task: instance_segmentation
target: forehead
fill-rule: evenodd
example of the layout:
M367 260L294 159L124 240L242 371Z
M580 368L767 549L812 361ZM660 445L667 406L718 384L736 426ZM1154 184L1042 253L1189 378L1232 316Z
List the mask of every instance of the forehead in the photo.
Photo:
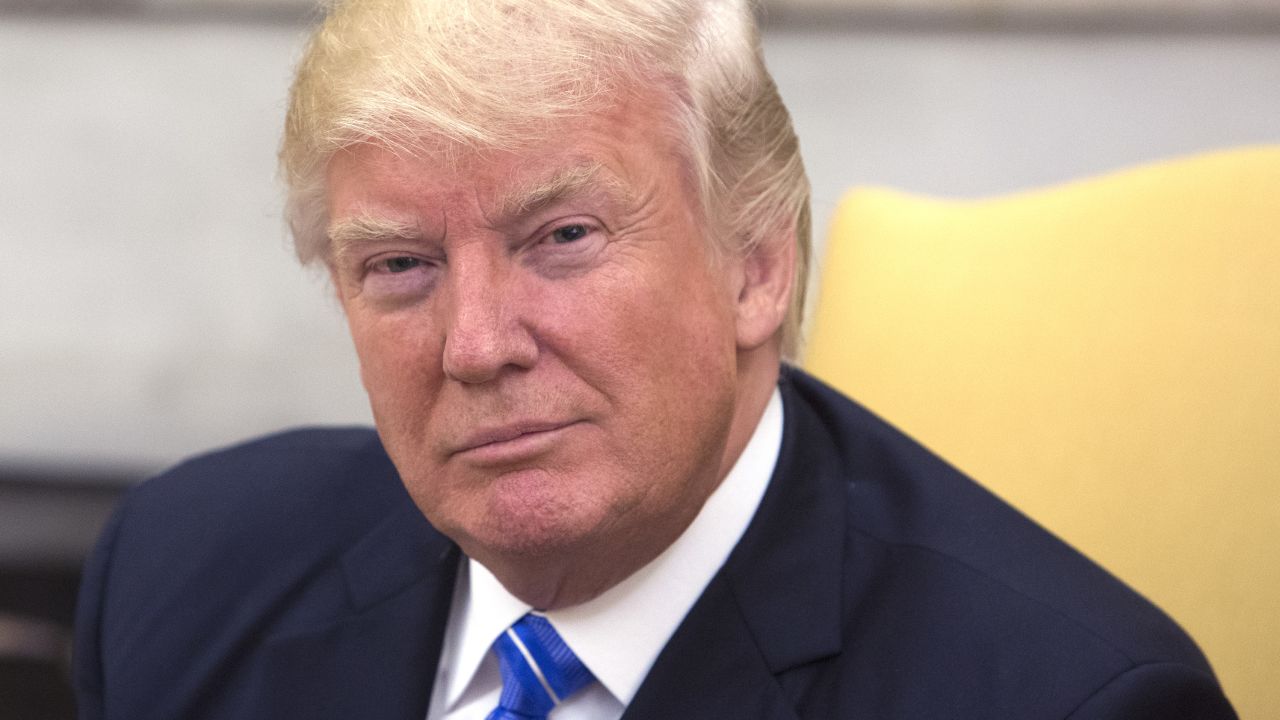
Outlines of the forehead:
M684 153L664 103L655 101L653 92L623 95L613 104L589 115L560 120L514 149L478 149L436 142L428 135L420 143L395 149L374 141L352 146L335 154L328 166L328 195L330 219L337 220L356 211L377 212L385 208L366 207L376 196L378 204L409 205L427 196L450 205L476 205L487 216L506 216L532 212L561 198L589 192L630 203L653 191L654 184L665 185L670 191L689 190Z

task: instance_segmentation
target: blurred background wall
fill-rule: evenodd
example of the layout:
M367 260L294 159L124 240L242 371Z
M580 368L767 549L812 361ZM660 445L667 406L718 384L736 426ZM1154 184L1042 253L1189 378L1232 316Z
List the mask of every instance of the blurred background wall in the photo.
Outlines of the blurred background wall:
M190 453L293 424L369 422L341 314L319 274L297 268L280 218L274 156L291 68L314 10L289 0L0 0L0 564L28 569L0 581L0 637L4 630L6 596L20 586L48 593L45 616L63 623L75 571L117 489ZM777 82L792 109L812 179L818 246L829 214L845 187L875 183L946 196L973 197L1054 183L1137 163L1214 148L1280 140L1280 0L806 0L776 0L767 6L765 48ZM33 567L61 567L56 578Z
M320 276L295 266L281 222L274 156L289 75L311 12L286 5L199 5L199 0L150 7L135 2L113 13L96 0L93 12L15 7L0 16L0 464L108 465L146 471L199 450L286 425L369 420L341 317ZM1140 6L1177 8L1178 12L1112 16L1089 12L1090 0L1059 0L1072 14L1030 14L1031 2L1009 1L1007 15L992 14L1001 3L864 0L865 12L838 12L836 0L788 0L770 8L765 50L784 97L793 111L812 179L819 246L826 219L842 189L865 182L952 196L977 196L1051 183L1135 163L1209 148L1280 140L1280 31L1280 1L1145 0Z

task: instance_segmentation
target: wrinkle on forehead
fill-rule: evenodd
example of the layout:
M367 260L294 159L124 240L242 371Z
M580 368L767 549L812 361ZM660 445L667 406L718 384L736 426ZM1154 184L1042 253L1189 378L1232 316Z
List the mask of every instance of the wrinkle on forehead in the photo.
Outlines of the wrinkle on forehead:
M606 224L614 229L645 223L660 188L655 187L655 174L673 160L679 165L677 183L689 184L687 159L663 104L649 88L619 95L605 112L556 124L554 137L529 139L518 149L474 148L425 135L416 147L392 147L373 141L344 149L343 153L358 152L351 160L369 176L356 185L372 183L402 190L396 202L411 209L408 215L357 207L353 216L329 224L329 261L336 261L371 242L400 240L443 243L449 214L462 211L479 213L476 219L486 228L502 231L559 204L583 198L613 221ZM424 193L432 194L436 204L431 217L414 217L424 211ZM685 197L697 197L696 188L684 187ZM698 224L703 225L702 213L695 207ZM649 153L631 151L638 147Z
M603 193L626 206L633 204L635 199L631 190L601 163L593 160L584 159L576 163L534 180L518 184L500 193L493 205L493 216L499 220L527 216L554 205L567 198L576 197L591 193Z

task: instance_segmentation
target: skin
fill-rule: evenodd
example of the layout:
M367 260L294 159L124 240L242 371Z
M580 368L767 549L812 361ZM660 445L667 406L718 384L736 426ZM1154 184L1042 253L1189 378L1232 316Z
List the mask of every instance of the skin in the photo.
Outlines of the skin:
M351 330L379 433L414 502L433 524L489 569L513 594L537 608L554 609L588 601L652 560L684 531L744 448L777 381L780 331L788 303L794 242L787 231L742 257L714 253L688 175L665 126L664 99L637 91L603 112L568 122L552 139L517 153L471 154L447 163L429 155L401 155L375 144L356 145L335 155L328 169L332 277Z

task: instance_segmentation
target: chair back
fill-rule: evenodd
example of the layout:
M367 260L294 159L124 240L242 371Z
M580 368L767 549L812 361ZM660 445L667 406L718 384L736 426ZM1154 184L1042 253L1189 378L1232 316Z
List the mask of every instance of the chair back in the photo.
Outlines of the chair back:
M1280 352L1280 145L1221 152L1142 167L1065 186L981 201L934 200L883 189L854 189L840 203L828 241L804 365L910 434L1147 595L1183 625L1201 645L1242 717L1280 717Z

